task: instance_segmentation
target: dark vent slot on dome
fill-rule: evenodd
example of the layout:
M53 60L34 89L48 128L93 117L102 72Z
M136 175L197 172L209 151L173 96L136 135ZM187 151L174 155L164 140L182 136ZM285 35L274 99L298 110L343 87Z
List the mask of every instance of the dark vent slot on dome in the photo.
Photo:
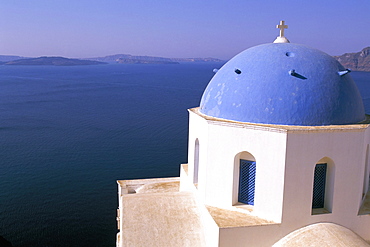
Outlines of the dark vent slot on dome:
M241 74L241 70L237 69L236 69L233 71L237 74Z
M295 70L291 70L290 69L289 74L300 79L308 79L302 75L298 74L300 73L295 72Z

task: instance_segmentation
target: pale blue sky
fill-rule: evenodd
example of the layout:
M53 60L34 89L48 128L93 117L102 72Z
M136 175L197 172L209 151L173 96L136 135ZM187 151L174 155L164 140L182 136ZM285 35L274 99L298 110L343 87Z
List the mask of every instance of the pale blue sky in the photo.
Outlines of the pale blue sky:
M123 53L135 55L144 55L170 57L212 57L228 59L245 49L255 45L272 42L279 33L275 26L283 19L289 27L285 34L292 43L300 43L319 49L332 55L338 55L348 52L356 52L370 45L370 0L353 0L349 1L339 0L238 0L115 0L0 0L0 55L43 56L58 55L68 57L87 57L102 56Z

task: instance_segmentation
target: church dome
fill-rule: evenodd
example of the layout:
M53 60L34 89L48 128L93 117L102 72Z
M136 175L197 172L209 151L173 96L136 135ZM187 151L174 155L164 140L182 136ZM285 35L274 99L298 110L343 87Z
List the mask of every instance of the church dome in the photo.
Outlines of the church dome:
M209 83L203 94L200 104L200 112L208 116L230 120L253 123L310 126L350 124L361 122L366 118L362 99L356 85L345 68L332 57L325 53L302 45L290 43L272 43L252 47L240 53L226 63L215 75Z

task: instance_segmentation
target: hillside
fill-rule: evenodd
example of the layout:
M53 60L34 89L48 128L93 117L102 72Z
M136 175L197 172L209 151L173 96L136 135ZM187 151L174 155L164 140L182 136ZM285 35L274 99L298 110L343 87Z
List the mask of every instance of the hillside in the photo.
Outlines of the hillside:
M16 60L21 59L25 59L26 57L17 56L7 55L0 55L0 61L1 63L5 63L7 62Z
M362 51L355 53L346 53L340 56L333 56L346 68L348 68L354 71L369 71L370 73L370 47L365 47L367 48L362 49Z
M6 62L5 65L43 65L64 66L68 66L85 65L89 65L106 64L103 62L94 61L88 60L72 59L61 57L40 57L36 58L18 59L17 60Z

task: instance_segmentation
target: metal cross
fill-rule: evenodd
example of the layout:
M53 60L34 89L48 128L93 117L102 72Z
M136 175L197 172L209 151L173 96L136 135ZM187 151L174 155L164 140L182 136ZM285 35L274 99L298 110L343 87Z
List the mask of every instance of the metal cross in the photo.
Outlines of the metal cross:
M280 29L280 37L284 37L284 29L286 29L289 27L286 25L284 25L284 21L280 21L280 24L275 27L279 29Z

